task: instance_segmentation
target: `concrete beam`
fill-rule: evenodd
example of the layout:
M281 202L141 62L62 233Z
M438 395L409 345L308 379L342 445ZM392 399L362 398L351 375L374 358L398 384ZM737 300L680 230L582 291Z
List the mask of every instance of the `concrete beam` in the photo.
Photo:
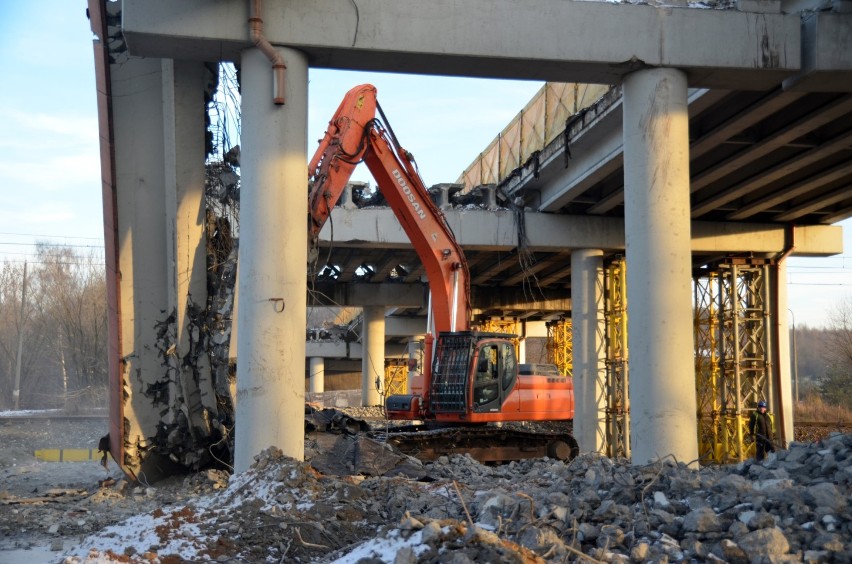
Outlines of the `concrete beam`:
M642 68L664 66L684 69L691 85L717 88L768 89L800 68L800 23L798 15L665 7L562 0L532 0L521 3L511 0L433 0L361 0L356 4L342 4L337 0L283 0L264 4L264 33L271 43L305 52L313 67L612 84L620 82L626 74ZM210 2L206 0L123 0L122 29L129 50L134 56L212 60L237 60L240 52L250 46L248 39L248 2ZM708 49L706 45L725 45L725 49Z
M367 283L318 282L309 286L309 303L314 306L344 306L367 307L374 306L419 308L428 306L427 289L426 284ZM335 232L335 245L338 238Z
M411 337L425 335L426 331L427 319L425 316L406 317L392 316L385 317L385 335L388 337Z
M317 357L326 358L350 358L349 342L341 341L306 341L306 357L311 358ZM360 370L360 364L357 369ZM360 351L359 356L360 359Z
M364 307L379 306L394 307L423 308L427 306L424 296L424 287L423 283L411 284L352 283L329 283L317 284L317 288L323 288L314 293L320 298L332 291L335 295L334 300L327 303L313 305ZM532 295L519 289L508 287L475 287L472 292L471 303L473 311L478 313L496 309L512 310L527 309L540 311L563 312L572 310L570 298L563 290L545 288L541 288ZM396 317L390 316L386 318L393 326L386 329L389 335L401 336L425 334L425 318L417 317Z
M522 167L519 174L506 180L504 191L509 194L531 189L539 193L537 199L526 203L542 212L555 212L578 197L590 187L621 167L623 148L621 126L621 88L613 88L599 100L579 114L569 118L565 135L560 135L543 148L538 157L538 163L529 162ZM566 135L569 142L566 154Z
M619 218L546 214L534 212L526 212L527 237L532 251L560 251L585 248L598 248L609 251L625 250L623 219ZM785 225L758 223L692 221L692 253L728 252L780 253L785 250ZM410 242L389 208L343 210L338 208L333 211L334 243L335 247L356 246L370 248L411 248ZM507 251L517 247L517 236L512 212L507 210L492 212L481 210L444 210L447 219L462 247L470 250ZM842 253L842 226L795 226L796 247L793 255L816 257ZM320 239L322 244L330 244L330 229L324 229ZM389 306L406 304L389 302L382 293L382 300ZM377 294L373 288L370 293Z
M359 372L361 369L361 365L360 360L340 359L325 359L325 368L326 372Z
M472 291L471 302L473 314L478 314L486 311L501 310L530 310L556 312L571 312L571 299L566 291L546 288L539 288L532 292L522 289L502 287L491 288L475 287Z
M356 342L306 341L306 358L317 357L321 357L327 359L350 359L354 364L346 365L352 367L351 372L361 371L361 360L363 356L363 349L361 343ZM385 355L387 358L396 357L404 357L407 353L407 345L402 343L395 343L387 342L385 345ZM330 363L326 362L326 370L343 370L338 364Z
M802 72L784 81L783 86L785 90L836 92L852 92L852 17L852 13L816 12L802 15ZM849 1L844 4L852 5Z
M571 120L567 128L568 149L566 161L566 136L559 135L541 151L538 165L530 162L522 168L520 174L508 180L505 190L511 195L517 190L531 189L539 193L538 199L527 204L536 206L536 211L547 212L556 212L605 178L623 167L623 112L621 89L614 88L592 106ZM689 110L691 115L699 112L721 96L724 91L701 89L692 89L689 93Z

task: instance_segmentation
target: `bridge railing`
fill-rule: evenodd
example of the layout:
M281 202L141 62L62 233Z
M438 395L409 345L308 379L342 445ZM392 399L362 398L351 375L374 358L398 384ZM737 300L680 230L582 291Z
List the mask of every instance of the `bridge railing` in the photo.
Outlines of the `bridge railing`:
M499 183L527 161L536 151L540 151L563 132L568 118L594 103L609 90L610 86L604 85L547 82L519 113L465 170L456 182L465 186L464 191L468 191L478 186Z

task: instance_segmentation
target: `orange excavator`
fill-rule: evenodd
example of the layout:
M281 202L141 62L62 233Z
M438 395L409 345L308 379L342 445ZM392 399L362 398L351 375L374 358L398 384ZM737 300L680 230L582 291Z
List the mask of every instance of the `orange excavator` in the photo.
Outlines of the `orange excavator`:
M424 421L431 432L401 431L392 438L403 450L416 450L424 460L452 452L466 452L481 460L490 461L548 456L568 460L577 454L578 446L572 435L562 432L550 433L484 424L537 421L571 421L575 415L572 378L538 368L548 365L519 365L510 335L471 331L470 278L464 254L443 214L433 202L415 166L413 156L401 147L378 103L376 87L366 84L351 89L344 97L309 165L309 258L317 255L319 234L357 165L364 161L421 260L429 281L432 322L435 334L426 334L423 374L411 378L411 394L388 396L385 406L388 419Z

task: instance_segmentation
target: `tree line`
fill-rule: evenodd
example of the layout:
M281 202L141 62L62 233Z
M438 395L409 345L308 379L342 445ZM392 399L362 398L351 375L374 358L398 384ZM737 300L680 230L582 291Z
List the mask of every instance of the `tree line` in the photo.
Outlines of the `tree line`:
M793 374L798 374L799 388L799 399L804 400L808 397L818 396L828 404L852 410L852 296L846 296L829 315L827 328L813 328L806 326L797 326L791 340L791 351L793 358Z
M102 257L80 253L69 247L54 246L42 243L37 246L37 259L26 265L26 298L22 309L21 301L24 290L24 263L5 261L0 270L0 410L14 408L14 392L17 368L19 339L21 344L19 408L25 409L64 408L72 409L107 405L107 315L105 271ZM798 376L799 400L816 397L830 405L852 410L852 296L847 296L829 315L827 329L798 326L791 330L792 373Z
M104 407L107 403L107 312L105 270L102 257L77 253L73 248L39 243L35 260L27 263L5 261L0 269L0 409L13 409L16 375L19 371L19 409L27 409Z

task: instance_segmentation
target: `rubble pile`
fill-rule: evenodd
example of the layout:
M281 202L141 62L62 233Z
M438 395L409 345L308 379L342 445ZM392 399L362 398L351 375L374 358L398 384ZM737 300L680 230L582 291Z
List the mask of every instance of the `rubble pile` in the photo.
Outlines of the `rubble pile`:
M320 472L308 462L292 461L273 448L260 454L250 471L231 477L226 488L223 473L202 473L184 480L183 499L168 500L157 488L144 488L144 497L158 499L160 507L87 537L66 555L66 562L75 563L106 558L124 562L199 560L262 562L354 562L371 563L562 562L580 559L610 562L724 561L731 562L845 562L852 560L852 463L852 435L835 434L816 444L795 444L764 461L695 470L671 459L641 467L594 454L582 455L570 463L541 459L485 467L467 456L446 457L428 465L409 460L405 472L387 476L337 475ZM382 457L382 449L371 451L371 457Z

